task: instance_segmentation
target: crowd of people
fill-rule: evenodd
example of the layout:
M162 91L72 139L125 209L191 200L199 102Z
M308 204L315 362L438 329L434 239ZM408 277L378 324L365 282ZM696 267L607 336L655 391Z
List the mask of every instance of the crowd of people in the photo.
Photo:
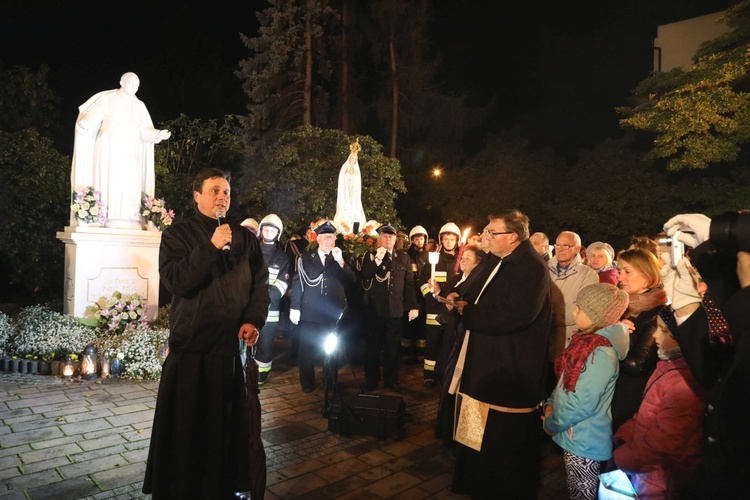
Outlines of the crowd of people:
M336 227L329 223L317 225L313 242L297 235L286 239L280 217L275 214L237 224L217 224L215 211L229 208L228 177L213 170L195 181L196 218L164 231L160 261L162 277L173 296L170 348L159 393L144 492L178 492L174 477L206 477L203 492L222 483L222 491L246 491L247 478L235 468L205 463L171 463L168 470L151 462L171 449L188 456L199 450L208 458L216 446L230 446L232 463L244 464L243 446L227 442L227 432L245 436L237 427L237 363L244 362L242 346L255 345L261 385L272 383L273 339L286 319L292 340L290 356L298 362L301 391L310 392L316 388L316 363L323 358L323 336L337 330L351 353L364 346L365 391L400 391L399 370L401 363L421 363L426 387L434 387L439 403L435 434L456 456L452 490L476 498L538 498L541 442L549 437L562 450L570 498L597 498L600 474L619 469L627 474L639 498L701 498L710 492L740 497L748 471L747 434L739 414L728 402L745 400L749 367L746 338L750 323L750 253L731 247L716 248L708 217L693 214L676 217L665 223L663 239L635 238L629 248L616 252L610 244L598 240L585 246L576 232L562 231L553 242L542 231L531 234L529 218L515 209L489 216L486 228L464 241L456 224L447 221L433 241L422 225L403 234L388 222L377 229L377 244L362 256L349 255L336 245ZM184 371L202 370L205 384L223 388L224 413L205 417L222 422L212 443L188 443L174 434L192 435L186 427L170 428L166 423L176 411L187 412L206 388L185 388ZM672 236L689 244L689 255L676 260L665 241ZM335 390L336 363L323 374L322 382ZM234 349L224 334L231 330L240 341ZM229 356L214 369L212 356Z

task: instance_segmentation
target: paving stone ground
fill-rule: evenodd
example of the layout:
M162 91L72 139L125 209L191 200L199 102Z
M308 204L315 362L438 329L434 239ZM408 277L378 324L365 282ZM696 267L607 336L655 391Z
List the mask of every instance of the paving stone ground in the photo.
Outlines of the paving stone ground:
M0 373L0 496L4 499L149 499L141 490L159 382L110 379L90 381L68 380L50 376ZM320 384L311 395L301 392L298 380L298 369L286 360L287 341L279 339L277 345L280 354L261 393L263 437L267 459L268 477L266 499L304 498L309 499L467 499L450 491L453 460L450 451L432 437L437 408L438 389L423 388L421 367L404 365L401 372L402 397L406 404L408 420L405 439L380 441L368 436L343 437L328 431L328 420L321 415L325 394ZM541 458L543 476L538 498L548 500L567 498L561 454L547 441ZM339 370L339 390L356 392L364 378L363 368L355 363ZM395 395L381 388L375 393ZM322 378L318 367L318 382Z

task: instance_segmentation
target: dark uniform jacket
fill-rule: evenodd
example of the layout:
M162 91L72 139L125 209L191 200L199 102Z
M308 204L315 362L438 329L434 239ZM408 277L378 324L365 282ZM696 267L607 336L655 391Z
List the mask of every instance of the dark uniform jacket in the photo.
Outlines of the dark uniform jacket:
M391 256L386 255L380 265L375 264L375 251L367 252L363 258L361 273L366 296L365 300L371 310L377 317L392 318L401 318L406 311L418 308L414 286L414 280L409 257L405 252L394 249Z
M346 287L355 281L354 269L346 262L343 268L335 261L330 253L326 257L325 268L316 249L312 252L303 253L299 258L297 264L298 271L293 277L291 300L291 309L300 310L300 320L325 325L335 325L347 305L346 293Z
M264 263L257 238L238 224L231 223L233 238L229 251L218 250L210 241L217 224L216 220L197 213L193 218L180 220L165 230L162 236L159 257L160 279L173 295L170 311L170 328L169 345L171 351L187 351L231 356L239 355L238 332L242 324L249 323L260 329L265 323L269 302L267 269Z
M262 243L260 248L264 250L264 261L267 266L269 275L268 282L268 286L270 298L270 303L269 310L278 313L281 299L286 292L291 279L290 270L291 265L289 257L281 247L277 241L272 246L271 252L267 247L270 246ZM275 314L276 319L278 322L278 314Z
M544 397L544 371L552 318L552 310L550 290L551 279L542 259L526 239L509 255L504 258L498 271L481 294L478 303L473 304L500 259L490 253L484 263L473 271L480 273L464 293L464 300L470 303L463 309L462 321L465 328L471 332L460 387L461 392L486 403L515 408L528 408L536 406Z

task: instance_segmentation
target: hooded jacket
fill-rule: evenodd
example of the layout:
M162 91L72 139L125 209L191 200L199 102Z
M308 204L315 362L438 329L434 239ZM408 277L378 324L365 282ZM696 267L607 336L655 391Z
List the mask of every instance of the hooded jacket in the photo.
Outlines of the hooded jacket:
M612 425L610 408L617 378L619 374L620 362L627 354L629 347L628 329L624 324L618 323L596 331L594 335L606 337L611 343L611 347L596 347L590 355L573 391L567 393L563 388L560 378L551 396L544 405L553 407L553 411L544 421L544 429L553 435L553 441L572 454L591 460L605 461L612 457Z

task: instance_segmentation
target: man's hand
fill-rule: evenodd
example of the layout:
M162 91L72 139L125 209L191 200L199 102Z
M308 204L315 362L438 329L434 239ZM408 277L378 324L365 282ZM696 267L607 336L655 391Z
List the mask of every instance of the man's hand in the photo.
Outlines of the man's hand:
M247 346L253 346L257 341L259 336L259 332L257 328L253 325L249 323L246 323L241 325L238 336L239 339L244 341Z
M231 244L232 238L232 232L229 224L223 224L215 229L214 233L211 239L211 243L219 250L223 248L226 244Z
M447 295L446 299L455 302L459 295L457 292L452 292ZM445 304L446 308L450 311L454 309L454 306L453 306L449 304Z
M468 305L468 302L464 301L455 301L456 305L456 309L458 310L459 314L463 314L463 310L466 305Z
M711 219L704 215L700 214L681 214L673 217L664 224L664 229L668 236L673 236L678 230L682 231L683 227L691 231L695 234L682 233L678 236L678 240L693 248L709 239L709 232Z
M677 264L675 268L668 265L663 266L660 271L665 292L670 297L672 310L677 310L689 304L702 302L702 298L696 287L691 274L688 268L691 264L687 258L683 257Z
M411 321L415 319L419 316L419 310L417 309L411 309L408 313L408 321Z
M439 294L440 292L440 285L434 279L430 278L429 280L428 278L428 285L433 294Z
M299 323L300 317L300 311L295 309L290 309L289 314L289 318L292 323L296 325Z
M387 252L387 250L383 247L379 247L376 251L375 258L376 264L380 265L380 264L383 260Z
M343 264L343 256L342 251L339 247L334 247L331 252L331 254L333 258L337 263L342 264Z

